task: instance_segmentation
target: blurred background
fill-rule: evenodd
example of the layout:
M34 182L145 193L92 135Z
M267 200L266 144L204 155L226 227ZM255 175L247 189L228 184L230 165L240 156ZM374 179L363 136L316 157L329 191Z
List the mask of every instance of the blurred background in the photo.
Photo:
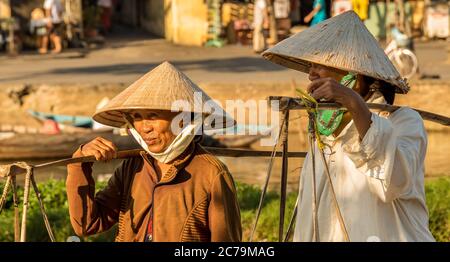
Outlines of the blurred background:
M397 95L395 103L449 116L450 78L449 1L297 0L258 0L250 1L196 0L0 0L0 163L10 163L18 160L33 163L41 163L70 156L80 144L100 135L112 140L123 149L137 147L129 137L120 135L120 131L98 125L90 117L96 110L138 78L164 61L169 61L186 74L213 98L225 105L226 100L264 100L271 95L295 96L295 87L305 88L309 82L306 74L275 65L261 58L261 52L286 38L328 18L349 10L355 10L400 72L410 82L411 90L408 95ZM450 241L450 193L449 128L426 121L429 142L426 163L426 186L431 228L438 241ZM267 173L268 158L224 158L238 185L246 241L253 222L259 194ZM45 201L59 241L63 241L73 233L69 224L64 187L65 166L36 174L37 179L44 191ZM247 117L238 121L240 130L256 130L255 133L237 136L210 134L202 141L205 145L221 147L272 150L257 143L267 135L271 123L260 123L248 114L256 105L244 107ZM272 192L265 205L255 241L277 241L278 195L280 182L281 160L276 159L269 188ZM292 111L290 120L289 151L307 151L306 114ZM295 202L302 159L290 159L288 183L289 198L287 220ZM6 211L0 215L0 241L13 241L12 197L8 199ZM35 202L32 206L30 241L49 241ZM94 171L100 189L121 161L96 164ZM112 230L103 236L83 239L89 241L109 241L114 234Z

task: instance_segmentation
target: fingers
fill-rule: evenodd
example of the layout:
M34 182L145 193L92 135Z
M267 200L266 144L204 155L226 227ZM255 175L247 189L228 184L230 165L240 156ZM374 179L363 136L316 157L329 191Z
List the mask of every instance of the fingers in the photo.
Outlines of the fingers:
M101 137L100 136L98 140L99 144L98 145L104 149L106 150L107 154L109 159L111 159L115 158L118 150L117 148L112 142Z
M106 161L106 158L101 154L101 150L94 150L96 151L92 151L92 153L88 155L94 155L96 159L96 160L101 161L101 160Z
M327 99L324 97L326 93L323 89L325 88L318 88L314 90L311 94L312 97L317 100L323 99Z
M118 150L116 146L115 147L114 143L108 140L103 138L104 137L98 137L99 141L100 141L105 145L112 149L112 150L116 151Z
M99 152L108 160L112 159L116 156L117 150L116 146L110 141L100 137L98 137L95 144L101 149L103 149Z
M315 90L311 95L313 97L317 100L333 102L335 99L332 90L325 86L324 86Z
M352 99L352 95L355 91L351 89L341 85L336 80L332 79L327 79L321 80L320 79L313 81L308 89L312 90L311 96L317 100L322 101L335 102L345 106Z
M340 84L335 80L331 78L319 78L321 79L314 80L310 85L308 88L311 92L311 96L318 100L332 101L336 101L340 95L342 95L340 91L341 91Z
M111 150L108 146L104 145L101 141L98 140L95 142L96 148L97 146L96 150L100 153L102 157L101 158L103 159L97 159L100 160L108 160L112 158L111 155Z
M86 156L95 156L96 160L97 160L103 161L110 160L116 157L117 153L117 147L110 141L100 137L98 137L93 140L87 144L83 146L82 150L82 154Z
M316 89L329 82L331 82L335 80L331 78L320 78L313 81L309 84L307 88L308 92L308 93L312 94Z
M332 100L332 96L330 88L332 84L333 79L332 81L330 78L321 78L311 82L307 89L313 98L317 100L324 99L328 101Z

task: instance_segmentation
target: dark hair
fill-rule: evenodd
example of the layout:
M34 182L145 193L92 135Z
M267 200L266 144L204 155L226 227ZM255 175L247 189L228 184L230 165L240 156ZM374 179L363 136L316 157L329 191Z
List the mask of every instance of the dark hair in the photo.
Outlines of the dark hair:
M396 87L389 83L385 82L386 81L376 79L372 77L367 76L363 76L363 80L368 88L368 94L366 95L371 95L374 93L373 92L377 91L381 92L383 96L387 103L391 105L394 103L395 97L395 91Z

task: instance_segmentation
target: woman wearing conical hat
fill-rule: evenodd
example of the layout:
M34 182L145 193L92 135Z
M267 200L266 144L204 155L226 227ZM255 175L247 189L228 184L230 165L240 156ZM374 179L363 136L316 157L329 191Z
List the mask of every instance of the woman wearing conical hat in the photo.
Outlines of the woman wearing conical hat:
M92 163L74 164L68 166L67 190L71 223L77 235L91 235L110 229L114 224L118 223L118 233L115 241L241 241L240 213L233 180L226 166L200 146L196 138L203 128L220 128L221 124L234 125L235 122L196 85L182 73L170 64L165 62L142 77L114 98L94 115L94 120L105 125L128 128L133 136L145 151L138 157L127 159L118 167L105 188L94 195L95 183L92 177ZM93 155L99 160L109 160L116 154L117 150L112 142L99 137L88 143L83 145L74 153L74 157ZM216 110L202 110L205 103ZM213 119L209 123L205 119Z
M311 82L306 89L316 100L338 102L348 110L321 110L316 119L321 138L325 145L325 165L319 153L315 154L316 194L316 202L314 206L311 153L306 157L302 171L299 189L299 205L294 237L295 241L435 241L428 228L428 214L425 201L424 182L424 161L427 144L427 137L421 117L418 113L407 107L403 107L391 113L369 111L365 102L393 104L396 93L406 94L409 88L362 22L352 10L343 14L327 20L287 39L262 54L265 58L284 66L307 73ZM338 205L341 212L341 217L336 210L326 172L326 164L329 168ZM319 150L316 143L315 152Z

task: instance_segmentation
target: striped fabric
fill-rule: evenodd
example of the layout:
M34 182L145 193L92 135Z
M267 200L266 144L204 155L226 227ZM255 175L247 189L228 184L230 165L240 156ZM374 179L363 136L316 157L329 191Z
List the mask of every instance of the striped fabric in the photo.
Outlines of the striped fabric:
M197 205L191 212L184 226L181 237L181 242L209 242L211 237L210 231L208 225L208 206L209 202L206 198L206 200Z

